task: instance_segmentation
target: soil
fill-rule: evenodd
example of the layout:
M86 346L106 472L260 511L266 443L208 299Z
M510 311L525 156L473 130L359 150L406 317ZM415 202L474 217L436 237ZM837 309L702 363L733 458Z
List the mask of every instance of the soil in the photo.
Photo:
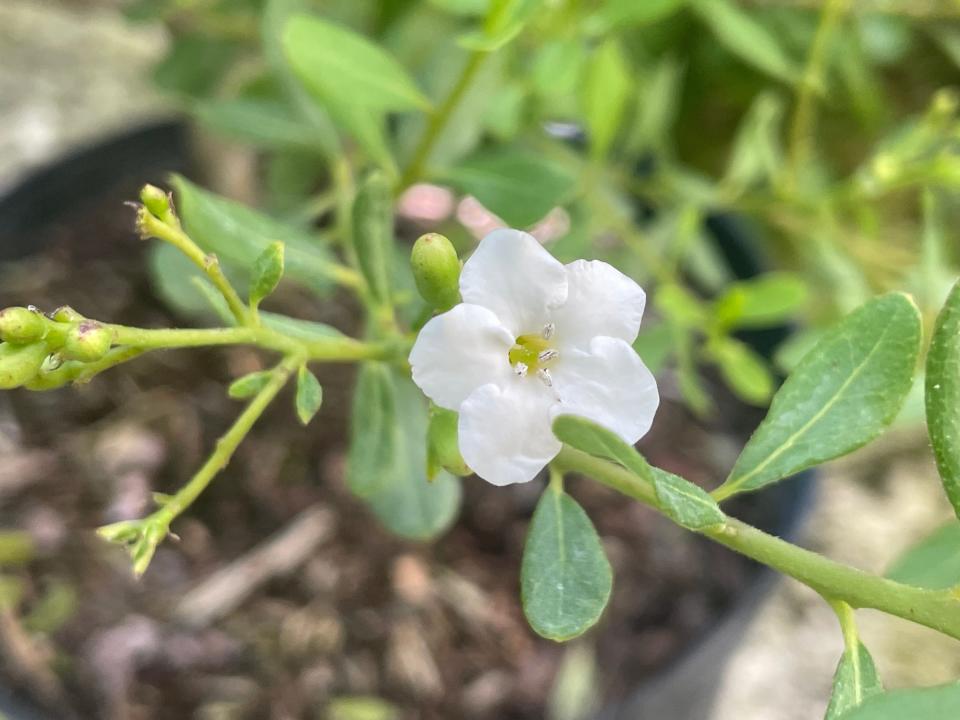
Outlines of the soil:
M570 648L543 640L528 630L519 607L518 578L524 534L543 483L501 488L467 478L462 515L447 535L427 546L397 540L345 489L343 471L352 370L318 367L326 394L321 416L306 430L296 424L287 394L274 404L209 491L174 525L180 541L164 543L142 581L133 581L124 553L99 541L90 530L105 522L145 514L153 491L172 492L191 474L240 409L225 393L226 382L265 361L250 348L159 352L101 376L86 386L39 394L22 391L0 394L0 525L30 532L36 547L33 559L3 568L4 586L21 584L22 597L7 602L0 618L0 651L8 680L59 717L152 719L213 718L324 718L331 697L375 696L394 704L402 719L544 719L558 669ZM601 623L578 644L597 673L598 703L620 697L697 642L744 591L754 568L597 484L575 479L568 486L597 525L615 571L614 593ZM135 182L34 237L43 252L4 269L0 282L0 306L32 303L47 311L67 303L88 316L150 327L183 325L154 297L146 270L146 244L136 239L124 200L135 196ZM661 380L665 400L651 434L641 445L652 462L708 486L728 468L741 437L756 421L756 414L718 392L725 431L695 419L673 399L669 376ZM187 591L290 525L306 511L327 523L292 572L267 566L267 579L232 611L213 621L175 613ZM273 303L276 308L352 330L358 313L346 298L324 303L287 291ZM746 500L734 513L754 522L761 510Z

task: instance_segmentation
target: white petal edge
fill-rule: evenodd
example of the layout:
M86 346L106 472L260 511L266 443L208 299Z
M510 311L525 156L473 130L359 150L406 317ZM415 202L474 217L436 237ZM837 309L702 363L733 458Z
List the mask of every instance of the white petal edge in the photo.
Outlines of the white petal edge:
M502 383L513 375L509 364L508 353L513 344L513 337L489 309L476 305L459 304L447 312L433 318L422 328L409 355L413 380L430 399L439 406L456 411L466 398L480 386L490 383Z
M550 310L564 303L567 296L567 273L565 267L527 233L511 229L498 229L486 235L464 265L460 278L460 291L464 302L483 306L491 310L515 336L528 333L538 333L549 319Z
M635 443L649 430L659 404L659 394L654 376L629 344L620 339L601 336L593 339L589 345L589 352L571 350L561 355L561 359L551 371L554 385L561 400L552 410L552 418L564 414L577 415L594 421L614 432L629 444Z
M463 404L460 409L458 432L460 450L466 464L482 479L499 486L530 481L560 452L561 444L553 435L551 427L551 407L555 402L555 396L535 378L516 378L503 386L486 385L477 389Z
M565 266L568 283L568 295L565 303L554 311L553 315L557 330L556 341L562 347L574 347L586 351L591 340L598 336L617 338L632 343L638 335L646 299L645 292L635 281L607 263L600 261L578 260Z

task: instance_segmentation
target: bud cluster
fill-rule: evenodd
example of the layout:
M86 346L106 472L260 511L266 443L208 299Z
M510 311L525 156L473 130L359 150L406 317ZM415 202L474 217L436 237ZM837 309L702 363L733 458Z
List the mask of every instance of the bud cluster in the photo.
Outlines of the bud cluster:
M102 359L112 347L112 334L110 330L94 320L87 319L69 307L62 307L47 317L34 307L10 307L0 311L0 389L10 389L23 386L33 389L46 389L58 386L61 382L52 382L50 374L60 368L64 362L90 363Z

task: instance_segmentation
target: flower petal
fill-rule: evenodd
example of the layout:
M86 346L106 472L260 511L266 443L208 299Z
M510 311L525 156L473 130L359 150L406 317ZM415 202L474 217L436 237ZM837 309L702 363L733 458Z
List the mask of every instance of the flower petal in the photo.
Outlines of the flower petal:
M514 377L513 381L500 386L489 384L479 388L461 405L458 432L460 450L466 464L480 477L495 485L505 485L529 481L534 478L561 449L561 444L552 434L550 409L556 402L554 395L538 379Z
M578 260L565 266L568 283L568 296L565 304L552 312L556 328L556 342L562 347L576 347L586 351L591 339L598 336L616 337L631 344L637 337L645 305L645 294L642 288L633 280L605 262Z
M464 265L460 278L460 290L464 302L480 305L490 309L515 336L527 333L539 333L549 318L550 309L561 305L567 297L567 276L565 268L529 234L513 229L499 229L487 235Z
M514 339L489 309L475 305L459 304L447 312L433 318L422 328L409 355L413 380L430 399L440 406L452 410L458 410L462 402L477 388L488 383L500 383L514 376L510 367L508 354Z
M659 403L659 394L654 377L631 346L621 339L600 336L590 341L589 352L574 349L564 352L551 371L554 387L560 395L560 402L553 408L552 415L573 414L593 420L614 432L627 442L633 444L649 430Z

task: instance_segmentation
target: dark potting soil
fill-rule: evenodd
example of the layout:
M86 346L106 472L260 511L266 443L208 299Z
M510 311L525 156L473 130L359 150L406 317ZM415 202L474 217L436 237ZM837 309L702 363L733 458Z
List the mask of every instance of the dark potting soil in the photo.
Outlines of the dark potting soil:
M224 393L229 379L263 366L262 354L246 348L159 352L102 375L86 386L39 394L22 391L0 394L0 524L29 531L37 544L34 560L2 569L3 586L18 585L23 594L0 612L0 652L8 681L51 709L56 718L321 718L331 697L374 695L397 706L403 719L495 718L500 720L544 718L557 672L572 646L594 671L599 703L618 698L697 642L746 588L752 568L739 558L676 527L647 509L585 479L572 479L568 486L599 529L614 569L614 595L598 627L571 646L539 639L526 626L519 603L519 568L526 529L543 483L497 489L475 478L465 479L463 511L451 530L431 545L398 541L346 490L343 477L352 372L349 367L317 366L326 397L320 415L307 430L296 423L288 394L280 397L206 494L173 526L181 539L164 542L143 580L132 580L126 555L96 539L91 530L102 523L148 513L153 491L173 492L188 478L241 408ZM154 297L147 271L147 245L132 232L132 212L120 203L136 193L134 186L32 239L45 251L2 270L0 306L31 303L47 311L66 303L92 318L151 327L184 325ZM660 380L664 403L642 448L652 462L710 487L723 475L757 416L716 389L723 428L694 419L676 400L669 376ZM307 509L327 511L328 533L295 571L276 574L220 619L171 618L179 600L217 569L241 559ZM323 302L287 289L273 302L273 308L356 331L357 309L346 297ZM759 510L747 499L733 512L753 522Z

